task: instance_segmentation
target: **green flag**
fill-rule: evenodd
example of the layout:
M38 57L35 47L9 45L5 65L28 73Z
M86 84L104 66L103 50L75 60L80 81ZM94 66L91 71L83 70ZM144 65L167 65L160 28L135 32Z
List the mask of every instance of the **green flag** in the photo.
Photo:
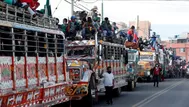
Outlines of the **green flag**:
M52 17L51 7L50 2L50 0L46 0L46 5L44 7L44 16L47 17Z

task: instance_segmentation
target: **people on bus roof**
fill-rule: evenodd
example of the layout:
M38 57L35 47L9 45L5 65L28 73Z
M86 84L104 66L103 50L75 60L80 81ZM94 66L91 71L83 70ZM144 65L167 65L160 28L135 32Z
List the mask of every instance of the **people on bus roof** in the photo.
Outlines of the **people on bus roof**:
M65 17L63 20L63 23L61 27L61 29L64 33L66 38L68 36L67 33L68 33L67 29L68 25L68 21Z
M102 23L101 26L101 30L103 31L103 35L106 36L111 36L112 34L112 27L109 21L108 17L106 17Z
M82 27L83 27L83 36L82 34L83 38L86 38L86 34L96 35L95 34L95 28L93 24L92 18L90 17L87 18L87 23L86 21Z
M87 18L90 17L93 19L93 18L98 16L99 15L100 15L98 11L97 5L96 7L95 5L87 15Z
M112 25L113 31L114 36L116 32L117 29L118 31L118 28L115 21L114 23L113 21Z
M69 35L70 38L74 38L76 35L77 31L81 30L80 29L80 25L77 21L75 16L72 16L70 21L68 23L68 28L67 26Z

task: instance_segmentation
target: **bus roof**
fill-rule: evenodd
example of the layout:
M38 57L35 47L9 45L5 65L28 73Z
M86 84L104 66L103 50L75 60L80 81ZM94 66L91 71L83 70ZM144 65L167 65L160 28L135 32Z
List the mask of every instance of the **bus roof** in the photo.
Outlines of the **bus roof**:
M6 21L0 20L0 26L11 27L15 28L28 30L40 32L48 33L60 35L64 35L64 33L63 32L59 30L55 30L44 28L34 26L23 24L21 24L13 22Z
M74 46L95 46L95 40L79 40L81 41L77 40L75 41L69 42L67 46L69 47ZM102 44L110 46L123 47L124 47L124 45L113 43L107 42L103 42L105 41L102 40L98 41L100 45L101 44Z
M77 40L75 41L69 42L67 46L69 47L74 46L94 46L95 44L95 40L80 40L82 41Z

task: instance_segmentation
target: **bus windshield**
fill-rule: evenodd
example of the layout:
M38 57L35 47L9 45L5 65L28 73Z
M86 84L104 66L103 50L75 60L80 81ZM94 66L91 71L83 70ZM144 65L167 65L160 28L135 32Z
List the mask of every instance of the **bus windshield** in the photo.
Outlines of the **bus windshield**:
M90 46L81 46L83 47L79 46L75 46L77 47L68 47L67 52L67 56L93 56L94 52L94 47Z
M153 59L153 55L140 55L140 60L151 61L155 60Z
M134 61L135 60L135 56L134 53L128 53L128 61Z

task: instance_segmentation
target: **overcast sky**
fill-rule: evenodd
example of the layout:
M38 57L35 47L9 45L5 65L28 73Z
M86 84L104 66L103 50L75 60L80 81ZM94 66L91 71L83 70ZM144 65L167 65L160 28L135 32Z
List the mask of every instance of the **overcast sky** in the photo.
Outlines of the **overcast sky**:
M166 1L122 1L124 0L116 1L108 1L104 0L104 16L108 16L111 21L122 21L128 23L128 21L136 20L136 16L138 15L140 16L140 20L149 20L152 24L152 30L156 31L159 35L160 34L162 39L166 39L171 36L182 33L183 32L189 32L189 1L174 1L170 2ZM71 5L63 0L60 4L58 8L54 13L55 8L58 6L60 0L51 0L51 3L52 11L54 14L54 16L59 18L60 20L66 17L66 18L71 16ZM100 13L101 11L101 0L97 1L99 2L91 3L86 3L81 1L91 2L95 1L97 0L81 0L76 4L81 7L80 4L84 5L85 6L90 9L95 5L98 6ZM46 0L39 0L41 4L40 8L43 8ZM68 0L66 1L70 1L72 0ZM77 8L74 9L78 10Z

